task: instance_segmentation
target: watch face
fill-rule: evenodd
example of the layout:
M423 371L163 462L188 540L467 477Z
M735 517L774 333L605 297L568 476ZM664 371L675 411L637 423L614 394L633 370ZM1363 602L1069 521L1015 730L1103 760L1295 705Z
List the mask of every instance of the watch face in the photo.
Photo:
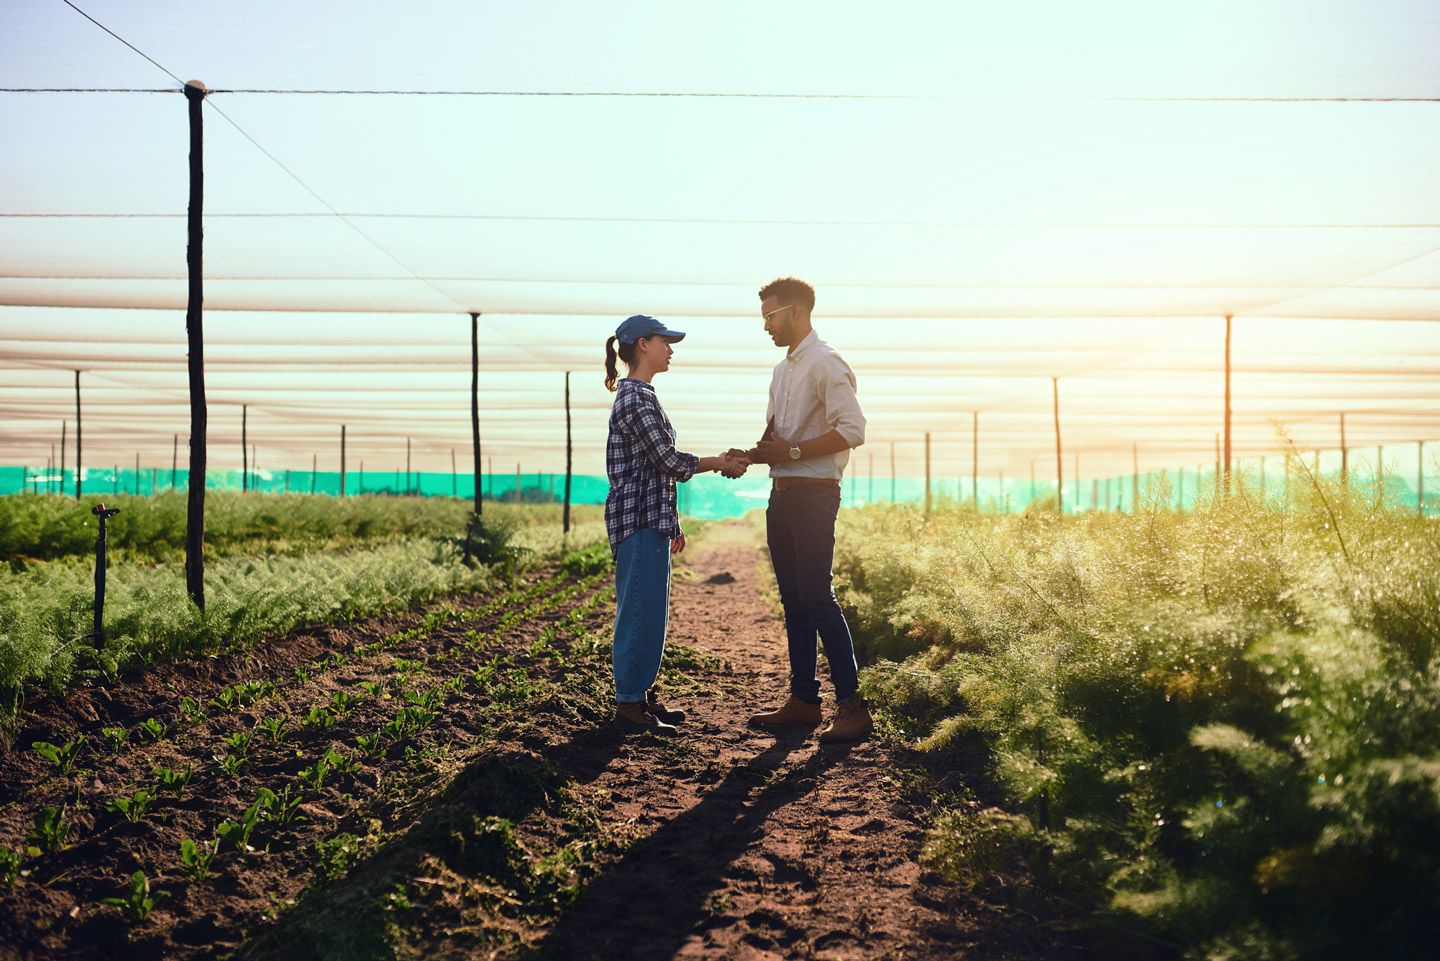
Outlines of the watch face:
M788 451L790 459L794 460L798 460L800 456L800 449L797 447L793 447Z

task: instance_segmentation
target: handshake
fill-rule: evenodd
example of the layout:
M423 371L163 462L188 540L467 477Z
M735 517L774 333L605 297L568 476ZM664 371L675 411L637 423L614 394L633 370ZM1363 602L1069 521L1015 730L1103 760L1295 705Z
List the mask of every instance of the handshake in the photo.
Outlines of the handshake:
M743 476L752 462L746 451L733 448L716 457L706 459L714 462L714 469L723 476L730 479L736 479Z

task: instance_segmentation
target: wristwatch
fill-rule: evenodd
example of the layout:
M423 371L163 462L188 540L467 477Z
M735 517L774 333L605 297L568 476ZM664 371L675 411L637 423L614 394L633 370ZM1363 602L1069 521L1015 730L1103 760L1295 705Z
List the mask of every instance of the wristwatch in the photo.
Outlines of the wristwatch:
M794 446L789 449L788 453L790 460L798 460L801 456L801 452L799 446Z

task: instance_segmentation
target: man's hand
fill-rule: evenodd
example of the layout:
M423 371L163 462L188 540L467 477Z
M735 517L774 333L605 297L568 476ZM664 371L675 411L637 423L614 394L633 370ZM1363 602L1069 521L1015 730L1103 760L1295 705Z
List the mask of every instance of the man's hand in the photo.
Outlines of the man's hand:
M719 472L728 479L736 479L743 476L751 462L747 452L732 447L721 455L729 464Z
M683 552L686 546L686 539L683 533L671 540L671 551L672 555L677 555Z
M789 451L797 445L789 441L778 438L763 440L749 454L751 461L772 465L784 463L790 460Z

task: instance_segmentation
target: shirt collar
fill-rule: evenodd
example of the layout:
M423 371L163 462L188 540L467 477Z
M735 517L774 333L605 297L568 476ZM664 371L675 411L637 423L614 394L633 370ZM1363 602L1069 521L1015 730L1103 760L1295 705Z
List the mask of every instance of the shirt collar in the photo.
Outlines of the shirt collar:
M648 390L654 393L653 385L627 377L620 380L617 385L628 385L632 387L641 388Z
M791 350L787 354L787 359L792 361L798 358L800 354L818 340L816 333L813 329Z

